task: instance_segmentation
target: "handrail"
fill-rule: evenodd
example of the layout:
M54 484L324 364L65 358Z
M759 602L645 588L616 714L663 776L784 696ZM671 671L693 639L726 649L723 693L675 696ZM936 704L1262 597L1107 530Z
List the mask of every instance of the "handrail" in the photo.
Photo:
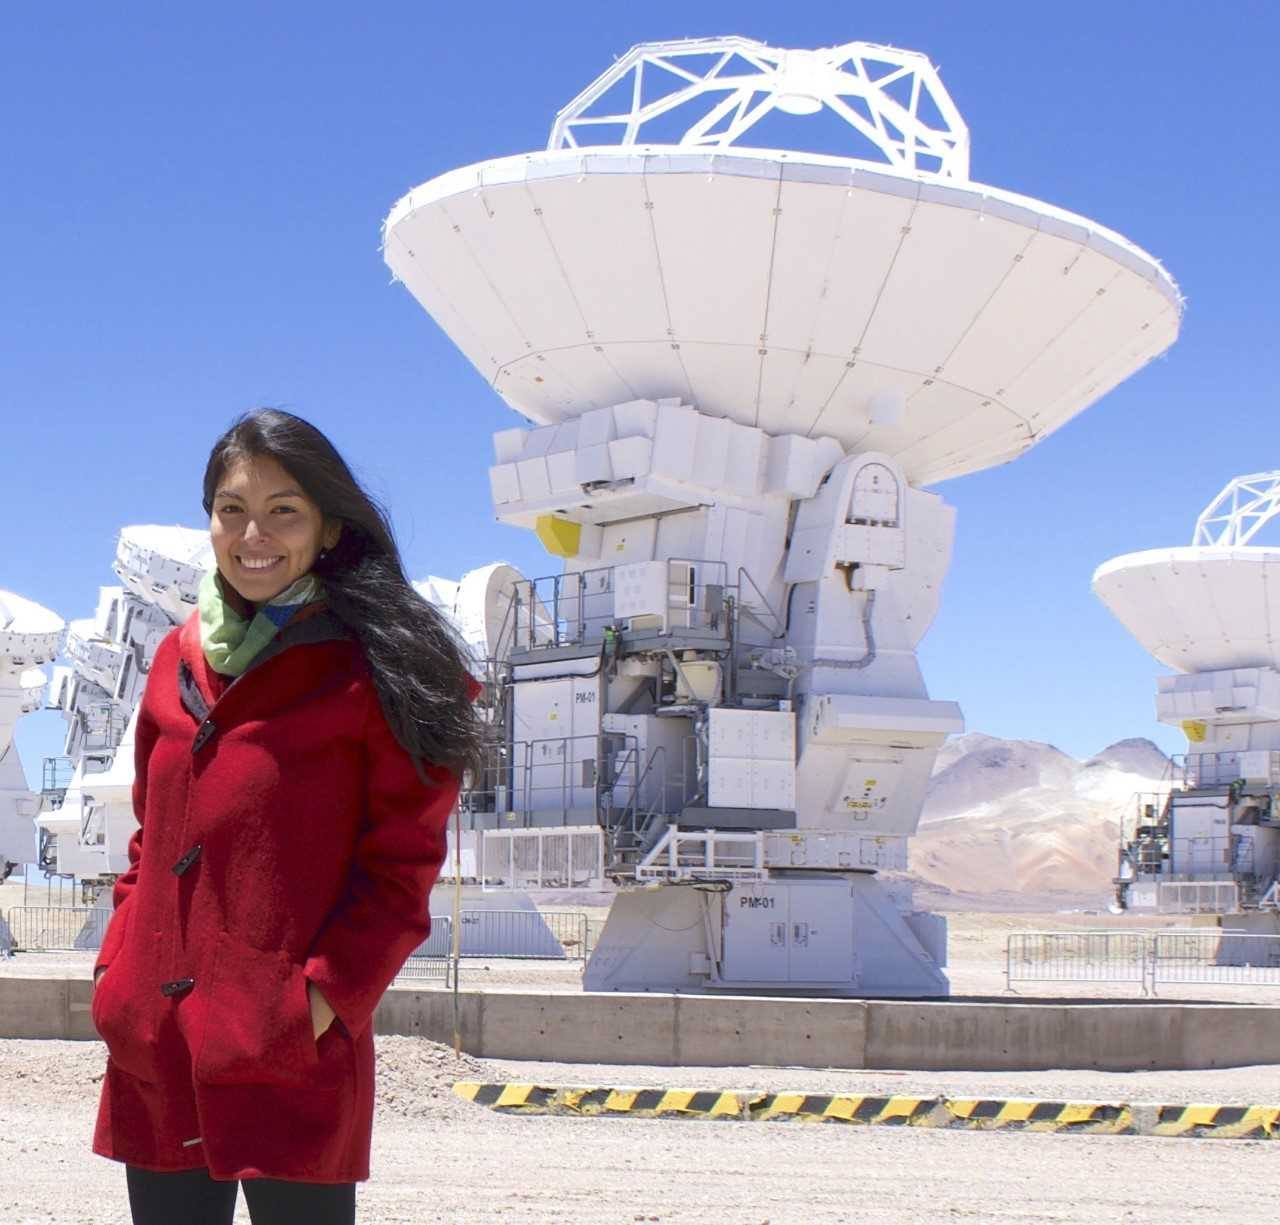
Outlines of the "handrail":
M521 649L575 645L604 636L605 629L614 623L614 564L582 570L523 579L516 583L509 614L514 617L514 647ZM724 602L739 591L739 586L729 584L727 563L719 559L673 557L653 560L667 568L665 607L668 621L674 613L704 617L713 629L730 614ZM690 568L682 595L678 592L673 599L672 572L677 565ZM602 612L587 612L591 601L603 598ZM714 589L722 594L719 608L707 596ZM746 578L758 595L760 590L748 574Z
M519 772L507 794L509 807L502 810L528 818L535 812L555 811L556 804L538 808L530 801L548 790L548 784L534 785L535 772L559 764L559 783L550 788L559 792L559 808L563 815L575 806L569 802L573 792L592 790L598 821L601 795L620 783L633 790L636 784L625 777L625 763L630 758L634 759L633 774L638 767L639 758L636 737L621 733L602 731L575 736L543 737L510 741L511 757L505 757L506 743L492 746L497 761L491 760L482 767L482 777L468 789L468 797L495 795L504 775ZM610 786L602 786L601 762L605 759L605 740L623 741L621 756L624 768L616 769ZM589 783L574 783L569 773L574 764L586 760L595 761L595 778ZM571 747L575 746L592 745L595 751L590 758L576 757ZM555 746L540 757L538 752L539 746ZM473 802L466 806L477 812ZM517 806L517 795L522 802Z
M772 618L776 627L771 636L776 639L785 637L786 627L782 617L777 613L745 567L739 565L737 576L738 605L740 614L745 613L768 631L769 626L742 597L742 582L744 578Z
M1180 784L1182 788L1221 785L1227 785L1242 780L1241 759L1248 750L1222 750L1213 752L1175 754L1170 759L1170 770L1174 782ZM1255 751L1268 753L1268 783L1280 785L1280 751L1269 749Z

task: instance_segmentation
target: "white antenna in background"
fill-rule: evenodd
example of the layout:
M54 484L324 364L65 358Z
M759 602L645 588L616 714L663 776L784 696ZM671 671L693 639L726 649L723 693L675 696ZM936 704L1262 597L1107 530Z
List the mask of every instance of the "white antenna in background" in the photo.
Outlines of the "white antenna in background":
M30 791L13 739L16 724L22 716L41 708L48 680L42 668L56 657L62 641L65 623L54 613L16 594L0 590L0 882L19 864L32 862L37 839L32 822L39 808L39 796Z

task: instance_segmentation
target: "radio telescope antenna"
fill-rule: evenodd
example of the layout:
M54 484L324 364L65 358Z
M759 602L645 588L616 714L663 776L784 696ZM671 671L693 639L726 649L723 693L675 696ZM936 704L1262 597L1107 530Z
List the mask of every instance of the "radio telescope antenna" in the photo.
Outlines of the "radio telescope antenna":
M1230 547L1247 545L1268 522L1280 517L1280 469L1233 478L1203 511L1197 521L1193 542L1193 546L1215 546Z
M944 178L969 179L969 132L932 62L919 53L863 42L816 50L784 50L738 36L640 44L636 46L557 114L548 150L609 144L611 132L622 147L646 144L646 128L676 111L701 110L678 139L660 142L688 148L727 148L741 143L754 126L775 110L794 115L811 115L827 108L868 141L889 165L906 171L927 170ZM609 108L616 99L627 102L623 111Z
M386 264L493 387L533 427L499 431L488 475L497 519L533 530L564 572L516 583L497 641L510 646L499 672L502 737L463 800L486 882L513 888L588 888L612 879L619 891L583 980L589 990L774 990L898 996L945 994L945 924L874 873L904 870L939 744L965 726L957 704L929 696L914 651L936 613L953 540L954 511L925 486L1013 460L1087 408L1174 343L1183 305L1174 281L1155 259L1116 233L1053 205L969 180L969 130L926 56L861 42L807 51L732 37L636 45L556 115L547 148L450 170L416 187L393 206L383 228Z
M1165 800L1142 809L1139 822L1123 824L1116 901L1121 909L1160 913L1228 913L1280 908L1280 826L1273 821L1280 785L1280 547L1257 542L1261 529L1280 518L1280 469L1233 478L1199 515L1191 546L1141 551L1117 557L1099 567L1093 578L1093 591L1147 651L1176 674L1157 677L1156 714L1159 721L1182 730L1188 741L1187 754L1173 758L1173 790ZM1253 915L1247 930L1280 930L1280 916Z
M56 657L63 637L64 623L55 613L12 592L0 590L0 882L6 879L16 865L34 860L36 837L32 821L39 807L39 796L30 791L12 737L19 718L40 708L48 682L43 667Z

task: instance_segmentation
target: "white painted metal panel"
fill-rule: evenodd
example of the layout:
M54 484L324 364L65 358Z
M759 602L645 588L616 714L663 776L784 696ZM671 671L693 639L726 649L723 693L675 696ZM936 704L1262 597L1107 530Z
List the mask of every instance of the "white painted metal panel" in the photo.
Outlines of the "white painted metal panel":
M501 464L489 468L491 493L494 504L500 504L520 501L520 488L516 464Z
M581 188L575 179L557 178L536 180L528 186L533 205L541 209L541 221L565 277L590 339L597 343L666 339L665 330L646 337L637 332L638 321L652 324L662 320L666 311L662 276L645 199L643 178L635 174L601 174L593 185L591 208L581 208ZM626 285L625 293L618 293L618 285Z
M881 288L889 275L913 211L914 200L902 196L861 190L855 177L853 187L834 187L828 184L810 184L810 193L821 191L845 199L837 234L833 235L829 253L816 253L828 261L819 311L814 327L813 349L817 352L846 359L859 356L855 353L871 320ZM796 216L797 225L803 225L803 218Z
M914 371L896 370L878 363L873 357L863 355L851 366L846 365L842 376L836 382L828 399L809 430L811 435L830 434L840 438L852 450L887 450L878 440L912 440L918 435L913 425L898 427L874 426L871 420L872 398L886 392L895 393L906 400L923 384L924 376Z
M743 347L719 343L707 344L682 340L680 347L680 357L690 390L690 399L704 416L713 417L729 416L747 425L756 425L756 410L762 358L758 353L758 341L747 353Z
M710 807L754 808L750 759L739 757L718 757L712 756L708 769L708 803Z
M794 762L795 752L795 716L792 712L759 711L752 713L752 752L759 760Z
M589 394L581 372L573 369L578 363L552 363L540 354L509 362L495 376L494 387L503 397L520 396L529 406L528 415L545 419L556 420L584 408L600 407L607 402L607 397L598 401ZM614 385L611 378L607 385Z
M490 381L498 367L528 351L530 347L514 322L496 286L485 276L460 228L455 229L446 207L448 201L439 201L415 210L403 226L388 229L384 254L390 266L416 297L424 283L448 303L455 317L465 320L474 339L469 346L481 343L490 356L490 363L480 370ZM467 337L456 337L446 318L436 317L456 344Z
M1075 316L1036 360L1007 388L1005 400L1016 410L1038 423L1060 388L1084 387L1094 370L1114 352L1117 337L1128 337L1140 333L1165 304L1149 286L1139 283L1123 272L1115 271L1085 309Z
M766 179L730 178L717 174L667 174L648 177L647 184L674 340L706 344L741 345L746 334L754 338L758 349L768 294L769 262L779 185Z
M1096 256L1088 259L1079 244L1053 234L1035 233L947 363L946 375L949 380L1002 397L1024 370L1033 365L1068 321L1091 304L1098 291L1115 275L1115 264ZM1036 303L1041 291L1049 300L1043 306Z
M730 982L781 983L789 981L788 918L789 888L784 885L750 882L743 882L723 897L723 977Z
M902 456L916 457L916 463L925 455L941 456L972 445L975 435L980 435L990 445L1003 438L1008 444L1027 443L1030 432L1024 419L995 398L986 398L939 377L928 383L922 382L909 392L908 407L913 425L910 429L879 427L877 431L884 441L874 449L884 450L898 458Z
M662 560L615 565L613 572L614 594L614 614L620 619L650 615L665 616L667 596L667 564Z
M1109 354L1095 364L1082 381L1065 390L1060 398L1037 409L1033 417L1037 440L1042 439L1068 421L1084 407L1102 397L1163 351L1176 339L1180 317L1179 308L1153 294L1152 299L1159 307L1137 331L1139 338L1132 343L1113 348Z
M794 761L756 760L749 762L750 778L750 794L749 807L794 811L796 804L795 773Z
M820 887L791 888L788 914L789 974L792 982L833 983L849 981L854 975L854 931L853 904L848 882L839 881Z
M801 434L814 432L822 410L848 371L846 359L771 345L759 368L759 409L755 424L772 435L784 435L792 431Z
M523 184L515 184L491 190L461 193L442 205L451 224L456 227L479 271L501 297L504 308L531 349L541 351L583 341L587 330L552 246ZM518 278L508 276L506 270L518 263L524 274Z
M914 211L863 338L861 350L880 365L951 378L946 364L1014 264L1016 256L1027 247L1030 236L1024 229L986 218L980 211L921 201ZM922 302L945 302L945 309L920 310Z
M608 347L610 362L618 377L624 380L634 391L634 395L655 399L667 396L676 396L687 402L693 401L692 386L685 368L679 345L664 338L656 341L633 341L612 343Z
M746 758L751 755L753 735L753 711L724 708L713 708L709 713L709 726L708 741L711 758L734 757Z
M395 246L396 274L416 300L422 305L486 380L491 380L502 362L494 347L500 340L490 330L476 327L464 304L460 307L437 280L435 274L441 271L437 263L438 250L429 248L427 258L418 259L415 250L410 247L408 234L398 232L387 235L387 258L392 259L391 248ZM423 230L429 219L423 212Z
M819 327L834 305L829 296L843 288L832 284L832 251L843 238L842 223L849 198L842 192L829 190L829 185L784 178L781 186L769 290L765 343L772 353L788 349L799 356L825 344L831 334L839 336L833 347L843 350L852 318L833 318L825 325L837 331L819 334Z

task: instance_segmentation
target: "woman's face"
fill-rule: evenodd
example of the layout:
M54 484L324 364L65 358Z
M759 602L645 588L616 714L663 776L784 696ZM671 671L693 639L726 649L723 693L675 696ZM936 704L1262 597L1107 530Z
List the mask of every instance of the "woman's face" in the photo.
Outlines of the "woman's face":
M298 482L276 461L268 457L253 457L229 463L216 489L210 523L211 539L220 575L246 600L257 605L271 599L310 571L321 549L335 546L341 531L339 523L326 521L318 505L303 492Z

